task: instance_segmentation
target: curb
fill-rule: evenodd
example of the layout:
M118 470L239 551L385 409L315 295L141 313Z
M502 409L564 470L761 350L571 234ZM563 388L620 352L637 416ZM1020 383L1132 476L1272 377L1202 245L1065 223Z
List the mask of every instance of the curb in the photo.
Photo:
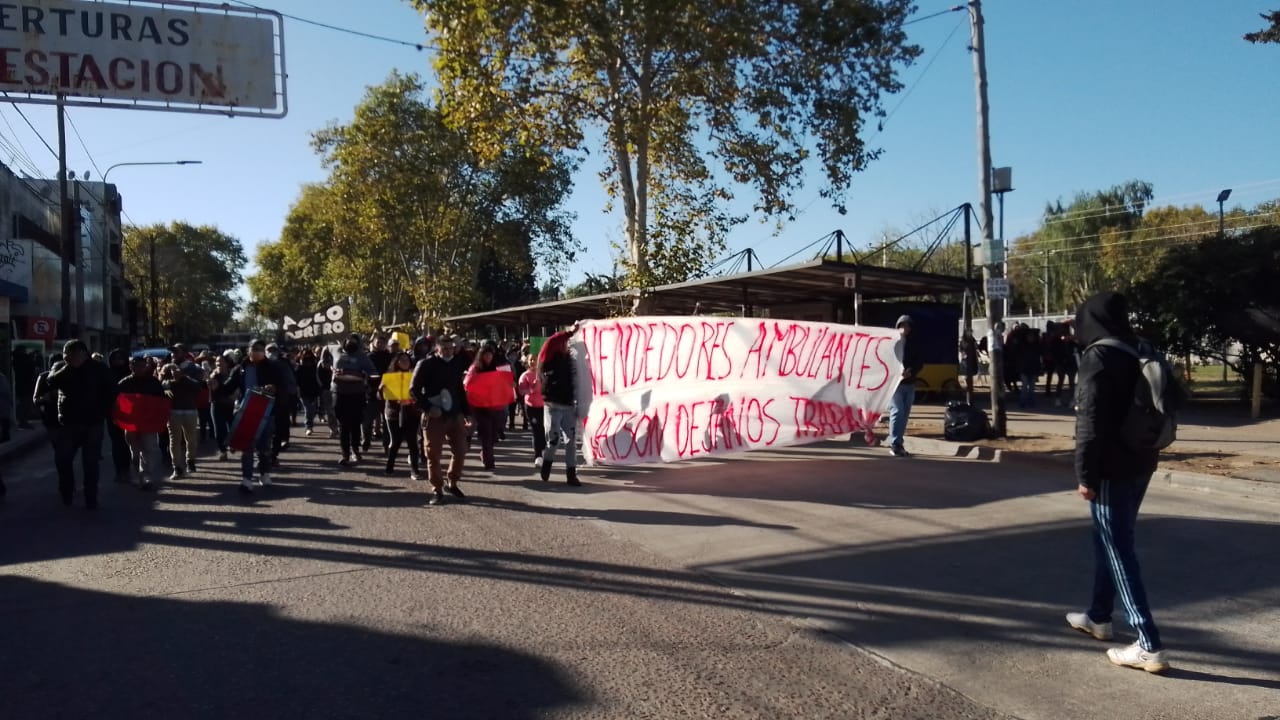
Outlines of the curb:
M1073 469L1073 459L1069 457L1050 456L1004 450L981 445L959 443L931 438L919 438L907 436L904 443L909 451L917 454L1041 466L1047 466L1069 471ZM1152 477L1152 483L1199 492L1227 494L1239 497L1264 499L1280 501L1280 483L1157 468Z

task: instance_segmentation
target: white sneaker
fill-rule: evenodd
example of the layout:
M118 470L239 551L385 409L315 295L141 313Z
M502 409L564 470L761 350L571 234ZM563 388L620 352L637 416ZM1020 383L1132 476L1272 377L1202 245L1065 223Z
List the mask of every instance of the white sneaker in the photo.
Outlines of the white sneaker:
M1112 648L1107 651L1108 658L1114 665L1144 670L1150 673L1162 673L1170 668L1164 651L1149 651L1142 648L1137 642L1133 644L1122 648Z
M533 464L535 469L540 469L544 461L542 456L536 456Z
M410 480L416 482L421 482L423 479L422 475L415 471L416 472L411 472Z
M1113 637L1113 628L1111 623L1096 623L1091 620L1087 613L1081 612L1077 613L1067 613L1065 617L1068 624L1073 628L1089 635L1100 641L1110 641Z
M309 428L305 430L305 436L310 437L313 435L313 429Z
M272 481L269 473L262 473L259 478L259 482L262 486L267 487L272 486Z

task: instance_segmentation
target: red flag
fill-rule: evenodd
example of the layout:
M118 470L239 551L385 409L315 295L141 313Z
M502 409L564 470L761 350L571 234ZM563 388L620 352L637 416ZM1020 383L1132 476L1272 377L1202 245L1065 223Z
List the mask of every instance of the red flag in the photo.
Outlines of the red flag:
M136 393L121 393L117 397L113 415L114 420L119 427L128 432L157 433L166 430L170 413L170 399L166 397Z

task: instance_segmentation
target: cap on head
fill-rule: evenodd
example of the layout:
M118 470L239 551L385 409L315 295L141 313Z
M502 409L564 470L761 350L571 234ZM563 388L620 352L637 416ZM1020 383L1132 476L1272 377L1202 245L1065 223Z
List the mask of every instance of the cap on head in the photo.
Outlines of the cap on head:
M895 324L895 329L903 327L904 325L914 327L914 322L910 315L903 314L899 317Z

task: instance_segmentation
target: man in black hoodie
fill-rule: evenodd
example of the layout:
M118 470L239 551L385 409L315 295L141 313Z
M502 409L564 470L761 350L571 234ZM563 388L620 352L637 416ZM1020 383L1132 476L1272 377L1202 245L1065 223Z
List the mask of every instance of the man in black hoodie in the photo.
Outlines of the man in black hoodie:
M1095 558L1095 573L1092 603L1086 612L1067 614L1068 625L1103 641L1112 639L1112 614L1117 593L1139 640L1131 646L1108 649L1108 659L1115 665L1162 673L1169 666L1149 607L1134 545L1134 531L1138 511L1158 461L1158 451L1134 449L1123 444L1121 429L1138 381L1138 364L1134 355L1121 348L1097 344L1101 339L1115 339L1137 348L1139 341L1129 323L1129 304L1122 294L1102 291L1081 304L1076 316L1077 339L1082 349L1078 369L1075 465L1079 495L1091 504Z
M423 412L423 433L425 437L428 463L428 478L434 490L429 505L442 505L445 477L440 464L444 445L448 443L452 456L447 475L447 489L458 499L465 499L465 495L458 486L464 463L467 446L466 438L470 412L463 384L467 366L462 358L454 354L454 340L448 336L441 336L436 345L436 354L419 362L413 373L410 392Z
M106 365L93 359L86 344L79 340L71 340L64 347L65 365L49 374L48 385L58 393L57 404L58 416L61 426L55 446L55 464L59 481L59 488L64 505L70 506L73 502L75 482L74 463L77 452L81 456L85 502L87 509L97 509L99 469L105 424L115 400L115 384Z

